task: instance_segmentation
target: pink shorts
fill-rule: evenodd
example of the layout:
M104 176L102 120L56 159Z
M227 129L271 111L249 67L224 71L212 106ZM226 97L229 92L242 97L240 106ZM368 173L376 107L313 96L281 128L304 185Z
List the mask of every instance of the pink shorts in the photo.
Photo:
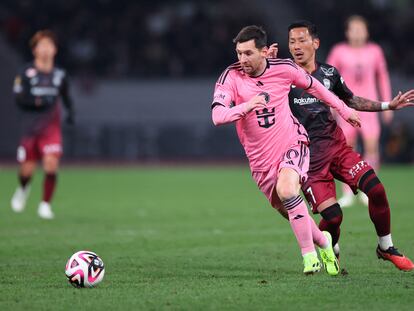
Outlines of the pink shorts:
M361 120L361 128L355 128L350 125L346 121L339 117L337 121L339 125L343 131L346 138L348 142L355 141L358 133L360 133L363 139L379 140L380 135L380 124L379 120L378 113L374 112L365 112L359 111L358 114Z
M304 143L300 142L297 144L293 145L285 152L281 161L272 165L270 169L266 171L253 171L252 176L261 191L267 198L273 207L276 208L281 202L275 190L279 173L282 168L290 168L296 171L300 177L301 184L307 180L307 174L309 167L309 151L308 146Z

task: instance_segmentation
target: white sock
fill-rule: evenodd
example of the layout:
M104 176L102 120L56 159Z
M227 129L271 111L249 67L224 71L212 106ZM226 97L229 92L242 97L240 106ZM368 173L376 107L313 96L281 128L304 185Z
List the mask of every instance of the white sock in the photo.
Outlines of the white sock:
M387 250L388 248L393 246L393 244L391 234L388 234L388 235L380 237L378 237L378 239L379 245L382 250Z

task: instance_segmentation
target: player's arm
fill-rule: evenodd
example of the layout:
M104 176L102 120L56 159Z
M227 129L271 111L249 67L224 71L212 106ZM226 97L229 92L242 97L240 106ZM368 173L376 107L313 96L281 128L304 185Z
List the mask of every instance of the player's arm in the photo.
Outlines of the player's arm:
M256 109L264 108L266 105L266 100L264 95L258 94L250 99L249 101L238 105L233 107L227 107L217 102L213 102L212 107L212 118L213 122L216 126L231 123L236 121L246 116L250 112Z
M21 109L28 110L35 109L41 105L41 98L33 96L30 92L30 83L27 77L23 74L18 74L15 78L13 86L13 91L15 98L16 103Z
M324 102L328 105L336 110L341 117L353 126L360 127L360 120L355 110L349 107L341 100L331 92L322 85L318 80L313 78L309 75L303 70L299 68L295 65L296 68L292 68L291 65L289 69L293 75L293 82L296 86L304 89L308 93L316 97Z
M344 100L347 105L352 108L356 110L363 111L369 111L373 112L375 111L394 110L398 110L410 106L414 106L414 89L403 93L399 92L397 96L394 97L392 101L388 102L383 102L375 101L365 98L353 95L355 96L348 99Z
M248 101L234 106L231 104L235 102L236 94L233 85L235 82L231 72L227 72L224 76L222 75L217 82L215 87L214 98L211 106L212 110L212 118L213 122L216 126L234 122L243 118L251 111L255 109L266 105L265 97L261 95L255 96Z
M67 78L66 75L62 82L61 90L60 94L62 99L63 104L66 108L67 112L66 122L69 124L74 124L74 119L75 115L73 103L69 90L69 83Z

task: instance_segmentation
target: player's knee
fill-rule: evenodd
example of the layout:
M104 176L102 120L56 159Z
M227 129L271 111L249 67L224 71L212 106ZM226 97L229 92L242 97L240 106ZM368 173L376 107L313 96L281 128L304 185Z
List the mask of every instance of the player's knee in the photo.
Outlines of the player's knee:
M374 171L375 170L370 170L364 174L360 179L359 184L359 189L363 192L368 196L369 200L375 201L376 200L382 200L387 197L386 196L385 189L383 185L379 179Z
M276 190L281 201L284 201L290 199L299 195L299 193L298 186L292 183L278 183L276 187Z
M46 157L43 161L43 168L46 173L56 173L58 169L59 164L59 160L57 157L49 156L50 157Z
M338 227L341 225L343 217L342 209L341 209L339 204L335 203L325 209L320 213L322 217L328 224L328 225Z

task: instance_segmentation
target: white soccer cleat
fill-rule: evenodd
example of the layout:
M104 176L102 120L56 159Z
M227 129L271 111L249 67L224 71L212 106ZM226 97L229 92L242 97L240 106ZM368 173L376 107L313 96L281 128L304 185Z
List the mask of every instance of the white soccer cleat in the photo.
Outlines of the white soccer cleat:
M52 219L54 218L54 214L52 211L51 206L49 203L42 201L39 205L38 210L38 214L40 218L47 219Z
M20 187L17 188L11 200L11 207L14 212L18 213L22 212L25 208L26 204L30 191L30 186L28 186L24 188Z
M351 194L346 194L341 197L338 201L338 204L343 208L350 207L354 202L354 196L351 192Z
M362 192L361 192L358 197L361 202L366 206L368 206L369 200L366 194Z

